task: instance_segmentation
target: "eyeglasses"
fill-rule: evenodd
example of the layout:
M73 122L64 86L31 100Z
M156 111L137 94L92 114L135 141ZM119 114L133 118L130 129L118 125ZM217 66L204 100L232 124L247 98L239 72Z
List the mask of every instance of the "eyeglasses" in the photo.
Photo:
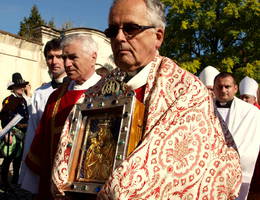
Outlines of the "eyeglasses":
M123 32L126 37L127 38L131 38L143 31L147 29L154 28L156 27L154 26L142 26L137 24L127 23L122 25L124 26L121 28L116 25L110 25L104 32L107 38L114 38L118 35L119 29L122 29Z

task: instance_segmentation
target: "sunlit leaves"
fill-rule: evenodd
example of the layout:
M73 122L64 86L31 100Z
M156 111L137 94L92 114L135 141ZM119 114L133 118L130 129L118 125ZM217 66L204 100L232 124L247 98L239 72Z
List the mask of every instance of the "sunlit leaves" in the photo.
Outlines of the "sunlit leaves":
M225 14L230 17L238 18L239 16L239 7L236 7L238 6L234 3L229 2L228 4L227 2L227 6L223 9L224 13Z
M183 68L192 73L196 73L197 71L200 67L200 61L195 59L194 60L186 62L184 62L181 64L182 68Z
M182 21L181 25L181 29L185 30L186 29L188 28L188 21L184 21L186 20Z
M257 61L260 57L260 52L259 48L260 44L260 3L256 0L160 0L166 5L167 25L165 36L165 41L160 51L162 54L172 58L177 61L179 65L193 73L199 73L205 67L209 65L215 66L222 71L229 71L234 73L236 77L244 76L242 73L251 74L259 66ZM256 80L260 82L260 76L255 75Z

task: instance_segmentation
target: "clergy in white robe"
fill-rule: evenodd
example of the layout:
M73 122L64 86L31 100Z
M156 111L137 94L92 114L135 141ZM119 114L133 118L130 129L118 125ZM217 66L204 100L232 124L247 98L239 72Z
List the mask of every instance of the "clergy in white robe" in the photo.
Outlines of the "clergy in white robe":
M241 100L234 96L237 91L237 86L234 80L234 78L231 73L221 72L215 79L214 91L216 96L216 101L217 109L224 120L227 124L228 128L232 135L234 139L240 155L240 160L242 171L242 185L240 191L239 198L237 199L242 200L247 199L248 191L249 193L250 184L253 174L257 157L259 152L260 138L260 111L254 106Z
M50 95L56 88L52 88L51 82L49 82L38 88L33 95L32 99L31 110L28 126L27 133L26 132L25 142L22 161L23 159L19 180L20 183L22 188L27 190L35 194L38 190L38 176L31 171L26 165L24 161L27 154L30 148L33 139L35 134L35 131L43 113L47 100Z
M63 82L63 80L66 75L64 67L64 63L62 57L61 58L62 52L60 44L61 44L60 39L54 38L46 43L44 50L44 54L49 71L49 72L53 80L49 82L36 89L32 97L31 102L31 108L29 114L29 119L27 131L25 139L24 149L23 153L21 169L20 173L19 182L22 188L29 191L35 195L38 191L39 177L29 169L24 161L29 151L32 142L35 135L35 132L45 108L48 99L51 93L59 87Z

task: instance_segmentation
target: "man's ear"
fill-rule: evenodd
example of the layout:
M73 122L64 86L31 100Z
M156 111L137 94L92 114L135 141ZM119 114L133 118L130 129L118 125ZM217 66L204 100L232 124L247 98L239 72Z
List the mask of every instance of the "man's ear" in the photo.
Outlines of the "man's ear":
M97 52L93 52L92 55L92 57L95 61L97 58Z
M238 91L238 86L239 85L235 84L235 95Z
M157 38L156 45L156 49L159 49L161 46L164 39L164 29L160 27L158 28L156 28L156 40Z
M97 56L97 52L93 52L91 55L91 59L93 59L91 61L93 69L95 69L95 67Z

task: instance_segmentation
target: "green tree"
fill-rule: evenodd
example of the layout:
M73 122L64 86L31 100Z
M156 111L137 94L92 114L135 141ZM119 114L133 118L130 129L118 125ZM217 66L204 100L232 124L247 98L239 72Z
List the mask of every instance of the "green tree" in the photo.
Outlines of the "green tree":
M176 60L179 65L193 73L198 73L206 66L211 65L217 68L221 71L226 71L234 73L238 80L247 75L260 82L260 54L259 50L260 34L260 3L256 0L167 0L161 0L166 6L166 16L167 24L166 28L165 41L161 49L161 53Z
M32 39L37 38L37 36L35 32L35 28L40 26L42 25L46 25L46 23L42 18L40 14L36 5L33 5L32 9L31 7L31 12L29 17L27 19L25 16L22 22L20 22L20 29L18 35L19 35L28 39Z

